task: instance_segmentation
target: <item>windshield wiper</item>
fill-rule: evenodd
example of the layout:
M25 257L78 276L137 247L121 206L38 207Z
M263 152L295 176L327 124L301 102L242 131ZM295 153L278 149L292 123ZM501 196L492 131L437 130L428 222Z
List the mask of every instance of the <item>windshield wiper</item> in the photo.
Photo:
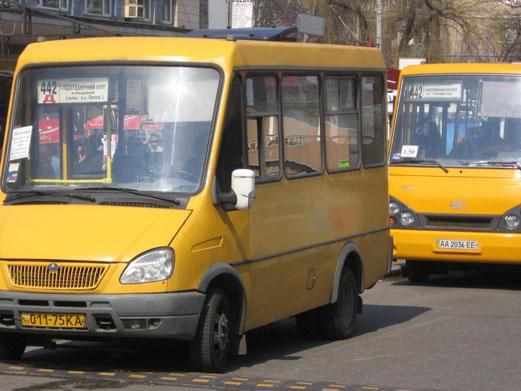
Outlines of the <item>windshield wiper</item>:
M141 192L133 189L120 187L106 186L100 186L98 187L82 187L74 189L77 191L112 191L144 197L154 199L176 205L177 206L181 204L180 200L173 198L169 198L163 197L148 193Z
M470 162L463 162L460 164L467 166L484 166L503 165L514 166L518 169L521 170L521 162L519 161L472 161Z
M435 165L441 169L446 173L450 172L449 171L446 167L436 160L424 159L406 159L402 158L401 160L392 162L390 163L397 163L414 164L431 163Z
M26 198L42 196L61 197L71 198L89 202L93 203L97 201L95 198L90 196L73 194L65 192L55 191L29 190L31 191L14 191L7 193L7 196L4 202L9 202Z

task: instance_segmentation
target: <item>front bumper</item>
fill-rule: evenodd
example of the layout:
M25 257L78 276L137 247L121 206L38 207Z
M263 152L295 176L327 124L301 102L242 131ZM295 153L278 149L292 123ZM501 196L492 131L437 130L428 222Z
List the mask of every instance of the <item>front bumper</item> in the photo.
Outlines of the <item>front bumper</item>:
M419 260L447 262L490 263L507 264L521 264L521 234L510 233L488 232L438 231L392 229L391 234L393 238L393 259L400 259ZM478 247L474 250L439 249L436 243L440 240L477 241Z
M122 337L145 338L164 338L182 340L190 340L194 337L205 297L203 293L195 291L172 293L108 295L46 294L38 294L7 291L0 291L0 332L21 332L42 335L68 337ZM34 313L86 314L86 329L47 328L25 327L21 325L21 312Z

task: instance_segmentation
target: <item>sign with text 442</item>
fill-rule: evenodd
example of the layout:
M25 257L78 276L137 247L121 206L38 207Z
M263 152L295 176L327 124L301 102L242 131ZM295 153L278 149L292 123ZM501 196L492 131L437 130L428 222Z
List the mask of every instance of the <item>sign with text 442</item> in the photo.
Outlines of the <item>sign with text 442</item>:
M38 103L43 104L83 103L107 102L109 85L108 78L78 78L74 79L48 79L40 80L37 85Z

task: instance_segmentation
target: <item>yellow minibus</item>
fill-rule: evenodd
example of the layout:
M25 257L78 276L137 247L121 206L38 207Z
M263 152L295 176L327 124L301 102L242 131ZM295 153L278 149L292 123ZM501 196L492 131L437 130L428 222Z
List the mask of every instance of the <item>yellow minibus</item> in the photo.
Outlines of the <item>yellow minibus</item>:
M376 49L326 45L227 39L116 37L43 42L29 45L18 60L3 153L2 198L0 217L0 358L19 359L28 344L50 344L56 339L159 340L187 341L193 368L208 371L222 371L230 354L245 352L245 332L293 315L304 335L335 339L351 336L356 315L362 308L361 293L385 274L390 264L385 126L385 69L381 54Z
M395 259L405 259L408 278L412 282L426 282L433 273L447 272L451 268L468 268L488 264L521 264L521 224L521 203L519 195L521 183L521 101L516 97L521 88L521 65L507 64L431 64L407 67L401 73L398 100L394 116L389 172L390 215Z

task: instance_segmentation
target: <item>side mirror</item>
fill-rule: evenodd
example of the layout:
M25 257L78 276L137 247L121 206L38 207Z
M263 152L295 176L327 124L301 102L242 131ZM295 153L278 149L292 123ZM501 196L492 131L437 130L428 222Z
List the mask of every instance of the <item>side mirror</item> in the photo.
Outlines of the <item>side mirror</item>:
M247 169L237 169L232 172L231 184L232 190L236 194L236 199L235 208L239 210L243 210L251 208L253 206L253 202L255 198L255 174L253 170Z

